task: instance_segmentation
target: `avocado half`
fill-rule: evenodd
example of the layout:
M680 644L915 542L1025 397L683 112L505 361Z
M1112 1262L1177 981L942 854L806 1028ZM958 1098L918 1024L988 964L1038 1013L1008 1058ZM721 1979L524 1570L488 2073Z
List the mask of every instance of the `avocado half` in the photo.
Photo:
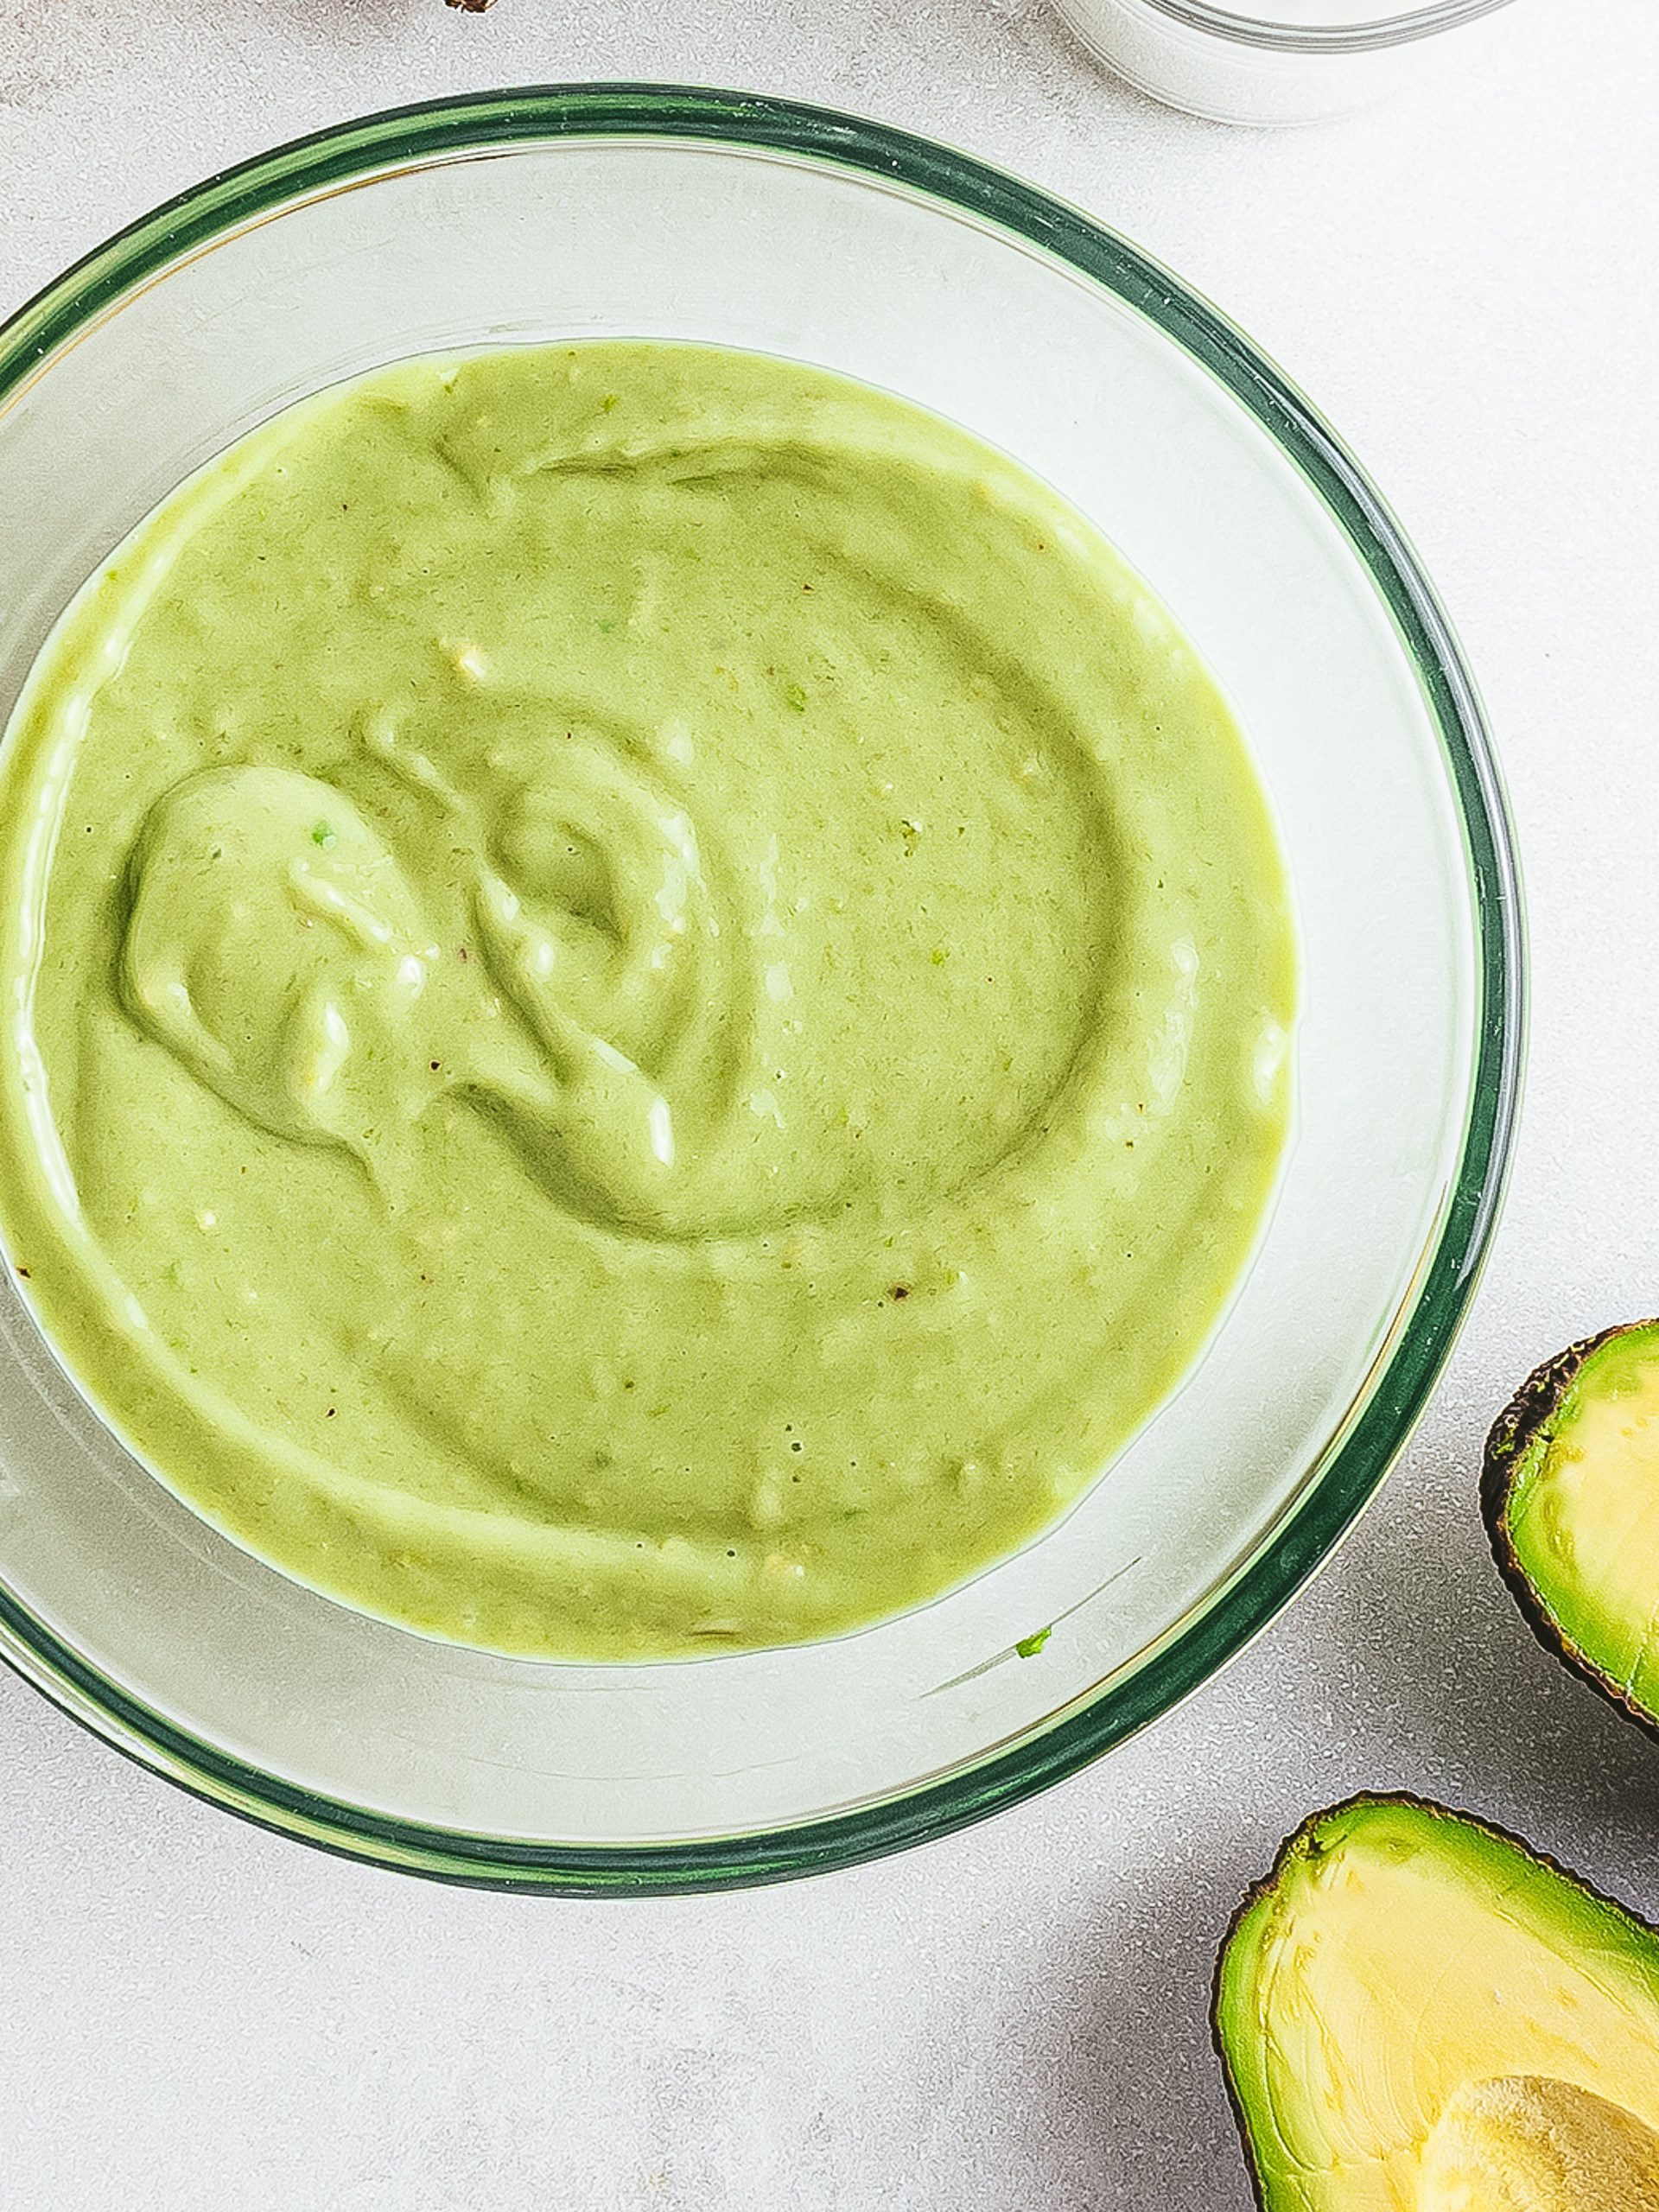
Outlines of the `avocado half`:
M1264 2212L1659 2212L1659 1932L1502 1831L1413 1798L1362 1796L1313 1817L1283 1846L1270 1874L1246 1897L1220 1952L1214 1996L1215 2031Z
M1659 1734L1659 1320L1649 1319L1609 1330L1570 1347L1532 1374L1494 1424L1486 1443L1481 1484L1482 1508L1496 1559L1529 1621L1546 1645L1648 1728Z

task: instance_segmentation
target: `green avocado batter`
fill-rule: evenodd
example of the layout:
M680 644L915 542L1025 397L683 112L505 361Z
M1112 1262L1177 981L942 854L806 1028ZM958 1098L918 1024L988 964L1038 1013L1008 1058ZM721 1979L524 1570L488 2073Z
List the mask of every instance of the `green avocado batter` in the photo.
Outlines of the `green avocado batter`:
M597 342L407 363L281 414L170 497L86 588L41 656L0 755L0 965L9 997L0 1077L0 1226L48 1340L111 1427L179 1495L248 1548L318 1590L417 1630L512 1654L630 1660L784 1643L845 1630L928 1599L1014 1550L1072 1502L1190 1364L1238 1276L1265 1208L1286 1131L1294 952L1277 845L1242 741L1191 650L1141 585L1049 488L933 416L823 372L707 347Z

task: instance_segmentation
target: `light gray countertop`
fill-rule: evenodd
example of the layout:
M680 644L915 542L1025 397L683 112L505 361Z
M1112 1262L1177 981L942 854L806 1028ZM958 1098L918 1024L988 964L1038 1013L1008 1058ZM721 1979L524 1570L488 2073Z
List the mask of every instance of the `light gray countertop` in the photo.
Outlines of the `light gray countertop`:
M1215 1946L1240 1895L1305 1814L1359 1787L1409 1788L1506 1823L1652 1917L1659 1917L1659 1752L1536 1647L1490 1562L1474 1494L1484 1428L1524 1372L1574 1336L1659 1307L1659 741L1655 728L1659 14L1643 0L1522 0L1387 108L1343 123L1271 135L1198 124L1149 105L1097 72L1036 0L504 0L481 17L419 0L0 0L0 314L116 228L209 172L355 112L493 85L607 77L726 84L836 105L953 142L1081 206L1173 267L1244 327L1313 399L1383 490L1439 588L1483 688L1513 804L1529 899L1534 994L1529 1091L1507 1209L1471 1317L1426 1421L1361 1526L1289 1613L1180 1711L1080 1777L991 1823L897 1859L772 1891L624 1905L463 1893L334 1860L201 1806L118 1758L0 1670L0 2205L43 2212L1094 2212L1116 2205L1220 2212L1250 2202L1205 2018Z

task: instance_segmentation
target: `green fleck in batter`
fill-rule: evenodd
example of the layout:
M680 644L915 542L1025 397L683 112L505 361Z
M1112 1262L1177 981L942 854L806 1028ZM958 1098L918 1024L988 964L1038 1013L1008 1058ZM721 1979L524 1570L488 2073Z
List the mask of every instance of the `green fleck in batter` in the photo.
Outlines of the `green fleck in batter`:
M176 1492L249 1548L322 1592L421 1631L510 1653L625 1660L790 1643L845 1630L929 1599L1052 1522L1182 1374L1213 1324L1252 1244L1285 1137L1294 956L1277 849L1241 740L1190 649L1140 583L1051 491L955 428L824 372L706 348L597 342L408 364L283 414L180 490L87 586L41 657L0 755L0 962L10 1007L0 1058L0 1227L50 1341L116 1430Z

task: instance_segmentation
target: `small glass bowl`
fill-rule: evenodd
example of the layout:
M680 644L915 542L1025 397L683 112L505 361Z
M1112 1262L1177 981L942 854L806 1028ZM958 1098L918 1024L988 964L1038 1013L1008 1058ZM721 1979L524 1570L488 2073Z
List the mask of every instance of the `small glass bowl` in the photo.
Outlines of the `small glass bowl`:
M1260 7L1219 8L1201 0L1054 0L1055 6L1084 46L1136 89L1166 105L1214 121L1262 125L1288 124L1331 118L1367 105L1397 88L1440 36L1508 6L1510 0L1439 0L1435 5L1392 10L1377 0L1263 0Z
M1354 462L1272 364L1177 279L1077 211L949 149L843 115L733 93L629 85L537 88L443 102L343 125L205 182L99 249L0 330L0 727L52 625L94 566L184 477L281 407L385 362L450 348L620 335L727 344L836 369L953 418L1058 486L1149 580L1233 698L1277 814L1298 912L1305 985L1295 1039L1297 1117L1275 1207L1246 1280L1184 1384L1056 1529L973 1582L899 1618L823 1643L646 1667L519 1662L413 1636L305 1590L221 1536L120 1447L54 1359L9 1277L0 1282L0 1656L108 1741L191 1790L285 1833L382 1865L507 1889L622 1894L755 1883L837 1866L945 1833L1071 1773L1182 1700L1289 1599L1376 1489L1426 1401L1469 1299L1492 1224L1516 1111L1522 1044L1521 912L1503 804L1474 694L1438 603L1394 522Z

